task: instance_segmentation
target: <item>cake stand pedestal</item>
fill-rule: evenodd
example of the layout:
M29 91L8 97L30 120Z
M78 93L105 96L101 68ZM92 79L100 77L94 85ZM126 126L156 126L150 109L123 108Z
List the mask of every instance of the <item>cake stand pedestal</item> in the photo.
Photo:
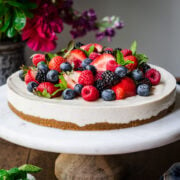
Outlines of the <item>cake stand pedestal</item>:
M100 179L120 179L122 176L125 168L121 166L120 160L116 154L122 154L140 151L159 147L174 142L180 139L180 86L177 87L177 99L175 108L172 113L157 121L136 127L117 130L101 131L79 131L61 130L53 128L44 127L33 124L22 120L13 113L12 113L7 104L7 87L3 85L0 89L0 137L16 144L39 150L62 153L57 159L55 165L55 171L57 178L62 180L69 179L89 179L93 180ZM102 156L107 155L109 156Z

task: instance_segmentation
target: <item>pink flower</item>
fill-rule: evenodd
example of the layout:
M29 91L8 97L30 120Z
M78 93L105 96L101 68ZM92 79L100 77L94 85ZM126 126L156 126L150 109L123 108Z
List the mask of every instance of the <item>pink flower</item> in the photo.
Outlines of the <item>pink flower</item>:
M41 0L43 1L37 1L39 2L39 6L34 12L34 16L31 20L28 17L26 25L22 32L22 40L26 40L29 47L33 49L34 51L38 51L39 50L48 52L54 50L56 47L56 42L57 38L56 33L58 33L62 32L63 28L63 24L61 18L59 17L57 8L49 1L45 1Z

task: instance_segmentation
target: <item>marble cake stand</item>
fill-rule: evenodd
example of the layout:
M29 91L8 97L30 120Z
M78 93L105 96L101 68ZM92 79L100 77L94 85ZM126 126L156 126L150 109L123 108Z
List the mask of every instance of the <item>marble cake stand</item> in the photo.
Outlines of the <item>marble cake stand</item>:
M45 151L63 153L57 159L55 165L55 174L58 179L120 179L122 172L122 168L117 160L118 159L111 155L129 153L150 149L162 146L176 141L180 139L180 86L177 86L177 100L175 108L173 112L160 120L133 128L128 128L119 130L99 131L76 131L62 130L39 126L22 120L12 113L7 104L6 85L1 87L0 88L0 137L16 144L31 148ZM79 154L77 155L68 155L70 154ZM107 155L109 156L102 156Z

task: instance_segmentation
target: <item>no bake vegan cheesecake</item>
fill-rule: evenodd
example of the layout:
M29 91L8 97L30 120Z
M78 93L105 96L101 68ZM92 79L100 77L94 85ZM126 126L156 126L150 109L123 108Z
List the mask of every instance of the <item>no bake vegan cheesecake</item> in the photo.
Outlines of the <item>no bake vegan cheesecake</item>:
M99 44L93 43L84 45L79 43L70 42L67 49L62 50L56 54L37 54L32 57L33 66L24 68L10 76L7 83L8 87L8 103L11 110L23 119L41 125L63 129L80 130L105 130L132 127L156 120L165 115L171 111L175 102L176 90L176 83L175 79L169 72L162 68L154 65L147 64L147 55L136 53L136 42L133 43L130 49L124 49L104 47Z

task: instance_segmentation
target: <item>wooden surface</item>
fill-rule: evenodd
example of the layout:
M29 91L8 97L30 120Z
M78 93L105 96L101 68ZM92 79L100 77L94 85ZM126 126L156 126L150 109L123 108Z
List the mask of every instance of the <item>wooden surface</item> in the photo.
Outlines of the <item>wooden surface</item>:
M114 155L114 158L117 158L120 163L125 169L125 180L152 180L159 179L160 175L162 175L172 164L176 162L180 162L180 140L178 142L152 150L122 155ZM26 163L30 163L39 166L43 168L43 171L35 175L38 180L56 180L54 173L54 167L55 161L58 155L57 153L51 153L40 151L30 149L19 146L0 139L0 169L3 168L8 169L15 166L19 166Z

